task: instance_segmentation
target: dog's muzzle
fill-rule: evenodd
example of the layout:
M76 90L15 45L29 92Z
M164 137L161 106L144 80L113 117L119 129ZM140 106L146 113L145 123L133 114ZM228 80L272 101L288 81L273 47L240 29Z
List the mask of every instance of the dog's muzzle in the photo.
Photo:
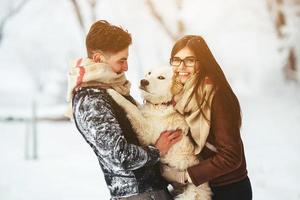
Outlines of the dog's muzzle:
M142 79L140 82L140 86L143 87L145 87L149 85L149 81L145 79Z
M150 85L149 84L149 81L145 79L142 79L140 82L140 87L139 88L145 91L147 91L146 86Z

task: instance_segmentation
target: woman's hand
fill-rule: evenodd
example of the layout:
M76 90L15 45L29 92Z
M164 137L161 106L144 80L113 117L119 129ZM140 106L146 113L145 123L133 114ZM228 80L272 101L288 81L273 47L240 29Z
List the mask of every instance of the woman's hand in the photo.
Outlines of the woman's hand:
M173 131L165 131L161 133L159 138L157 140L155 144L156 148L160 151L160 156L164 156L172 146L180 140L181 140L182 136L182 131L180 130L177 130Z

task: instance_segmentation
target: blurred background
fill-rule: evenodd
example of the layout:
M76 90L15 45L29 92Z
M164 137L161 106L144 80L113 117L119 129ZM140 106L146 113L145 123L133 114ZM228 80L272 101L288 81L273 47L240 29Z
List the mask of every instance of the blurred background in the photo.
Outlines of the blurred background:
M254 200L276 199L300 200L300 124L300 64L300 0L179 0L2 0L0 5L0 200L55 200L109 199L109 194L97 160L92 150L77 131L74 124L66 120L63 115L67 105L65 99L67 84L67 71L72 60L86 56L85 47L85 36L94 20L104 19L129 31L134 39L130 49L128 78L132 83L132 95L140 101L137 85L147 69L168 64L169 57L172 46L177 39L186 34L196 34L204 37L224 72L240 101L243 114L243 123L241 132L244 143L249 175L252 182Z

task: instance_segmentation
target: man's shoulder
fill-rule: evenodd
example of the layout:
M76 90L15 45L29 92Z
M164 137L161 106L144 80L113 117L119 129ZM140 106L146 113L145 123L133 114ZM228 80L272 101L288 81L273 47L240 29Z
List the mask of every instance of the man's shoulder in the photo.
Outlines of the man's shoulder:
M76 94L92 94L96 93L101 94L107 94L107 93L106 89L101 88L97 87L82 87L84 88L79 88L76 92Z
M93 102L96 103L109 103L110 105L110 99L109 95L106 90L107 89L92 87L87 87L85 88L81 88L77 90L73 97L73 104L84 103L85 103L89 104Z
M84 87L86 88L81 88L77 90L73 98L73 103L76 104L79 102L85 102L89 104L89 103L93 102L97 102L103 104L105 104L110 107L118 107L114 101L108 93L106 89L94 87ZM132 103L136 105L136 102L132 96L128 95L129 96L123 96Z
M76 91L74 95L74 98L80 98L85 97L87 96L92 98L97 97L101 97L108 96L108 94L106 90L106 89L94 87L84 87L86 88L81 88Z

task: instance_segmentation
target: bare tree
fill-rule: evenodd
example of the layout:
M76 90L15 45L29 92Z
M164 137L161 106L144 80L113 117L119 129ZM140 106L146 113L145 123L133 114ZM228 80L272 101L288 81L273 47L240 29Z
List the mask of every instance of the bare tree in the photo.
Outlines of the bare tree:
M20 1L17 1L17 4L16 1L12 1L8 2L7 9L8 10L6 15L1 19L0 24L0 44L3 38L3 32L5 25L9 20L11 18L16 15L16 14L20 12L20 11L25 5L29 0L24 0Z
M295 49L293 47L289 49L288 57L286 63L284 67L285 76L286 76L285 78L289 80L293 80L297 81L298 80L295 72L297 71L297 58L295 53Z
M86 30L88 25L92 22L93 22L97 20L96 8L98 1L96 0L90 0L84 1L88 4L89 10L88 12L92 14L89 15L91 15L90 20L87 21L83 20L89 17L86 17L86 16L84 11L80 5L78 1L79 0L70 0L73 5L76 17L81 29L83 32L83 34Z
M91 19L93 22L97 20L96 9L97 4L97 0L88 0L89 5L91 12Z
M297 56L296 54L294 45L300 45L298 44L287 44L287 42L286 42L288 38L292 33L289 32L286 28L288 20L292 20L291 19L290 15L287 15L286 11L284 8L287 6L291 6L298 7L298 12L299 12L300 0L267 0L268 9L272 17L273 23L274 24L278 39L280 40L283 45L284 46L279 49L286 52L287 52L286 60L285 60L283 68L283 72L286 79L289 80L298 81L297 72L298 71L297 64ZM299 13L297 13L296 12L294 17L299 17Z
M77 1L75 0L71 0L72 5L73 4L76 16L77 19L82 31L86 30L85 29L84 21L83 18L81 10L79 5Z
M146 2L152 15L160 25L169 37L174 41L176 40L184 34L185 30L185 25L181 18L176 21L177 27L177 31L178 32L174 33L169 26L165 21L162 16L156 8L153 1L151 0L147 0L147 2ZM176 0L175 2L178 10L180 11L182 9L182 5L183 1L181 0Z

